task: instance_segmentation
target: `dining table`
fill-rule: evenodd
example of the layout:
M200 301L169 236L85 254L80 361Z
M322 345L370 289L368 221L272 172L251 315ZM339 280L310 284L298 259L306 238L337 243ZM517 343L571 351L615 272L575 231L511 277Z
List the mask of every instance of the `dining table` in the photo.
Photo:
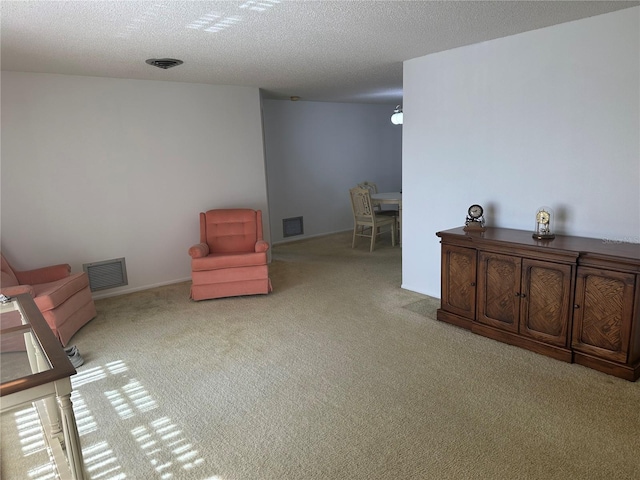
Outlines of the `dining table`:
M374 203L382 205L398 205L398 243L401 243L402 233L402 192L382 192L380 193L371 193L371 199Z

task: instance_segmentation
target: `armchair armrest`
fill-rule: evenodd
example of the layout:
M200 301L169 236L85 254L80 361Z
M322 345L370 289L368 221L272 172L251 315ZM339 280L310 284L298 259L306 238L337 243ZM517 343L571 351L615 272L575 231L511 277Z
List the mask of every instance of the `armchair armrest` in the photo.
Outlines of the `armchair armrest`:
M205 243L200 243L190 247L188 252L192 259L205 257L209 255L209 246Z
M13 286L2 288L0 292L4 295L8 297L13 297L25 293L29 294L33 297L35 297L35 293L34 288L30 285L16 285L18 286Z
M269 243L263 240L258 240L256 243L255 248L255 252L258 253L264 252L268 251L270 247Z
M60 265L55 265L27 271L14 271L15 276L21 285L30 285L48 283L68 277L71 271L71 266L68 264L58 264Z

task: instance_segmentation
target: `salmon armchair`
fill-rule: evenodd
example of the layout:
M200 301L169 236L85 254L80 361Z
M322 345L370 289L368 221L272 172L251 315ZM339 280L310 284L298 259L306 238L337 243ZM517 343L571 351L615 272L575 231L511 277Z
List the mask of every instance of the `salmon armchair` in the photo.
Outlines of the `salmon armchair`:
M200 213L200 243L191 246L188 252L191 257L192 279L190 298L196 301L226 297L261 294L267 294L272 291L271 282L268 275L267 252L270 246L263 238L262 214L260 210L244 209L218 209Z
M90 291L88 277L85 272L70 274L71 268L69 264L61 264L32 270L20 271L13 269L0 252L0 292L8 297L24 293L30 294L51 329L64 347L78 330L97 315L95 305Z

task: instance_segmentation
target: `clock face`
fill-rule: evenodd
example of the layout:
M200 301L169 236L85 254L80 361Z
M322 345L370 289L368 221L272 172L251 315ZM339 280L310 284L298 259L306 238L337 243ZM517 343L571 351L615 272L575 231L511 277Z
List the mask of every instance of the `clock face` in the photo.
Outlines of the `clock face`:
M476 219L482 216L483 214L483 209L480 205L474 204L469 207L468 213L471 218Z
M547 211L543 210L542 210L537 213L536 218L537 223L543 224L545 225L549 223L550 219L550 215Z

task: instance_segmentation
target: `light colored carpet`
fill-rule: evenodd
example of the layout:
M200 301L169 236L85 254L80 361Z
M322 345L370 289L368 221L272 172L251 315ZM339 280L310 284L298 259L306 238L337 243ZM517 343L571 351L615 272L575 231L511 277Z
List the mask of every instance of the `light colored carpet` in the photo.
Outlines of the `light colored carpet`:
M196 302L188 300L188 282L98 301L98 316L72 339L87 361L74 378L74 402L89 479L341 480L356 479L638 479L640 470L640 385L490 340L435 320L437 300L401 289L401 250L383 238L377 250L369 254L364 241L357 250L351 250L349 233L275 246L270 270L275 292L269 295ZM19 424L29 412L2 415L2 479L51 478L44 453Z

